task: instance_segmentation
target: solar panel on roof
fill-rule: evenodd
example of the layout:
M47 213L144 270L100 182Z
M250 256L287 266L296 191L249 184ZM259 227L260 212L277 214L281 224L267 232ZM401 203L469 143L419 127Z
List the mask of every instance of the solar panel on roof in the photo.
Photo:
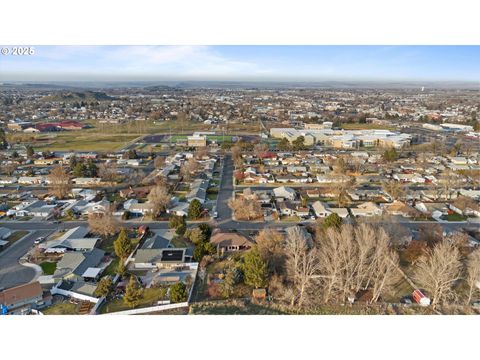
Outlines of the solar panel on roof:
M164 250L162 253L162 261L180 261L184 258L183 257L184 250Z

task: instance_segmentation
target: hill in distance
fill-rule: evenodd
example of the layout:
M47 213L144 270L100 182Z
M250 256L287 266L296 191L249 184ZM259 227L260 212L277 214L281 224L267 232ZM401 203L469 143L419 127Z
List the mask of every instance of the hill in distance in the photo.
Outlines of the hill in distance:
M61 92L43 97L42 99L43 101L58 102L64 102L69 103L85 101L85 102L98 101L108 101L115 100L115 98L110 96L103 92L89 91L64 91L66 92Z

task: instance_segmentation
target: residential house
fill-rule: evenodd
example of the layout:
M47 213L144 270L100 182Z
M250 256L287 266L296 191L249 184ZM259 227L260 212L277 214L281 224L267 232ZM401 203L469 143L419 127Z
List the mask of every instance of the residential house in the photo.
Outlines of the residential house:
M101 178L83 177L79 177L72 179L72 182L77 185L82 186L90 186L97 185L101 183Z
M12 230L9 229L4 227L0 227L0 240L6 240L12 234Z
M51 301L51 296L46 296L44 297L42 288L39 282L35 282L21 285L0 291L0 302L3 312L10 314L19 314L28 312L31 309L38 309L50 305Z
M68 252L64 254L62 258L57 264L53 277L56 280L67 280L75 282L78 281L85 281L89 273L95 272L97 277L101 272L99 267L105 255L105 251L97 248L92 249L92 250L84 252L78 251Z
M384 203L383 208L386 213L390 215L398 215L406 217L415 217L420 215L420 212L416 209L408 205L403 202L397 200L390 204L385 204Z
M156 268L160 269L171 268L176 268L184 264L192 261L193 253L191 248L143 248L137 250L133 261L135 269L149 269Z
M187 195L186 197L188 202L190 203L193 199L197 199L200 203L204 204L206 200L207 191L209 184L209 180L197 179L192 182L190 191Z
M382 213L382 209L376 204L372 202L366 202L361 204L360 204L355 208L351 208L350 210L352 214L354 217L365 216L369 217L374 216L380 216Z
M222 254L228 252L233 252L238 251L249 250L255 244L253 240L250 239L245 236L235 232L224 232L218 231L212 235L209 242L216 246L218 252Z
M289 187L282 186L277 188L273 189L273 193L276 198L279 199L283 199L290 200L292 201L296 199L297 195L295 190Z
M40 248L45 249L46 252L65 252L66 250L79 251L89 251L94 249L100 238L96 237L92 238L87 237L89 231L86 226L79 226L68 230L57 239L51 240L39 245Z
M329 208L329 207L326 203L319 201L315 201L312 205L312 207L316 216L320 218L326 217L330 215L332 213Z
M172 214L179 216L187 216L188 214L189 203L180 202L179 201L176 205L169 209L167 209L167 213Z
M414 208L421 212L421 213L425 215L433 218L436 219L440 218L441 216L448 215L448 208L446 204L444 203L434 203L416 202Z

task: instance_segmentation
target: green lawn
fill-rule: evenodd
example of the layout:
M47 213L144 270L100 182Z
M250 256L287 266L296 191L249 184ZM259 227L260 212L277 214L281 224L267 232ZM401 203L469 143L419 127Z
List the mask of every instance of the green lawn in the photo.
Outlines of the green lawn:
M42 268L44 275L53 275L56 269L57 264L54 262L44 262L40 264L41 269Z
M163 300L162 295L164 294L164 290L161 288L150 288L148 289L144 289L142 299L141 299L137 308L155 306L159 300ZM117 299L106 303L101 309L101 313L115 312L128 310L132 308L126 304L123 299Z
M393 126L384 125L368 123L363 124L359 123L342 123L341 128L345 130L356 130L369 129L390 130L395 130L395 127Z
M112 261L107 267L104 271L103 273L104 277L106 275L112 275L112 276L116 274L116 272L119 262L119 258L117 257L115 257Z
M29 231L22 230L21 231L17 231L13 232L6 240L10 243L8 244L11 245L22 238L29 233L27 232Z
M465 221L467 218L465 216L455 213L454 213L443 217L442 218L448 221Z
M216 200L218 196L218 193L208 193L206 196L208 200Z
M42 310L41 311L46 315L77 315L78 313L78 305L67 302L62 302L64 303L58 303Z

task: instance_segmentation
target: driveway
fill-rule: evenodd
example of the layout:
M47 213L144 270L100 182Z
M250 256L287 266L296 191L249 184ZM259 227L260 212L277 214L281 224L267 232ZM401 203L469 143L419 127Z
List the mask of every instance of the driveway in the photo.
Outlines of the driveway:
M38 231L34 231L12 245L0 253L0 287L8 288L31 282L36 276L36 272L34 268L21 265L19 263L20 258L24 256L31 248L34 244L35 239L41 236L48 236L52 231L50 230L40 230Z

